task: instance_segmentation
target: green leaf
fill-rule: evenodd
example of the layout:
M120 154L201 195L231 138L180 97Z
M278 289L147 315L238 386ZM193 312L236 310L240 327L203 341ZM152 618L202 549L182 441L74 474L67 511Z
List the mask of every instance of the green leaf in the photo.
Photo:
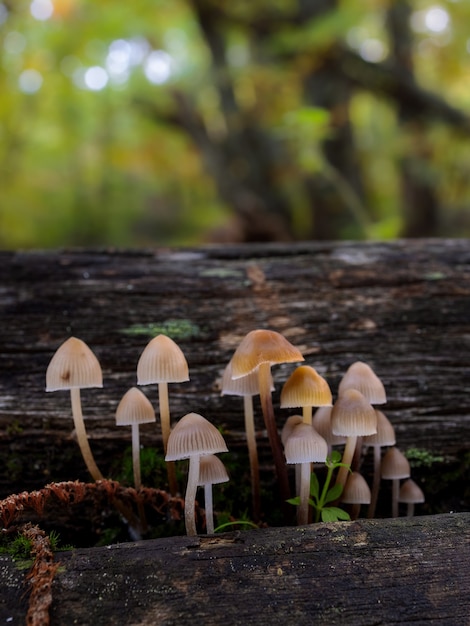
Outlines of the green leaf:
M321 516L322 521L327 522L333 522L341 520L346 521L350 520L350 517L348 513L342 509L338 507L326 507L322 509Z
M340 483L336 484L328 490L325 500L325 503L331 502L339 498L343 490L343 486Z
M319 484L318 479L315 473L312 472L311 476L310 485L310 493L311 497L318 501L319 495Z
M339 451L335 450L331 452L331 453L327 460L329 460L331 464L337 464L341 461L342 455Z
M286 501L286 502L295 506L298 506L300 503L300 498L298 495L297 497L291 498L287 500Z

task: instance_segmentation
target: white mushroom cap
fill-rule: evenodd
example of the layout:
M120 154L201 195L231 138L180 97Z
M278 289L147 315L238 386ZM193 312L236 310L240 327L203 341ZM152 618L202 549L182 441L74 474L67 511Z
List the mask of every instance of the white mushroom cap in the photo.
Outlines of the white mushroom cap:
M332 433L336 435L351 436L362 436L374 434L376 432L377 420L375 410L367 399L357 389L345 389L339 396L332 410L331 419Z
M303 415L290 415L287 419L281 431L281 441L284 447L295 426L303 422Z
M301 422L294 426L291 433L287 439L285 446L285 455L287 464L293 464L315 462L325 462L328 452L328 446L326 442L310 424Z
M344 490L341 496L341 502L349 504L370 504L371 498L371 491L366 481L360 473L356 472L349 473L349 475L345 485Z
M355 389L361 392L371 404L384 404L386 401L386 394L384 386L382 382L369 365L361 361L357 361L350 366L344 375L339 385L338 390L339 395L347 389Z
M166 461L174 461L191 457L192 456L201 456L228 451L224 440L217 428L202 416L196 413L189 413L180 419L169 435L167 448Z
M123 396L116 410L116 425L127 425L156 422L155 412L151 403L145 395L137 387L132 387Z
M385 454L382 459L381 468L381 477L384 479L391 479L389 480L408 478L410 475L410 465L408 460L398 448L392 446Z
M189 380L189 374L187 361L181 349L170 337L160 334L152 339L146 346L139 359L137 367L137 381L139 385L144 385L162 382L183 382Z
M376 409L377 425L377 433L364 437L363 442L366 445L383 447L388 446L394 446L396 442L395 432L392 424L383 412Z
M70 337L57 349L48 366L46 374L46 391L67 390L74 388L103 387L101 367L96 357L86 343L75 337Z
M216 456L211 454L201 457L200 464L198 485L217 484L229 481L229 477L226 469L222 461Z
M404 481L400 487L398 500L403 503L412 504L416 504L425 502L425 497L423 492L419 486L412 479L408 479Z
M333 407L329 406L325 406L323 407L319 407L315 412L312 419L312 424L317 431L327 442L329 446L338 445L344 445L346 441L346 436L336 435L332 433L331 422L331 415Z

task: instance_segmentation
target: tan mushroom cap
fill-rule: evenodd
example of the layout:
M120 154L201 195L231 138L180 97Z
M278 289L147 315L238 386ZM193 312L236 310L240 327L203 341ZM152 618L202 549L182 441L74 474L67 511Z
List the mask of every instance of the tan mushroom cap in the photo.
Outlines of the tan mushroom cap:
M338 389L339 395L347 389L355 389L361 392L368 401L372 404L384 404L386 401L386 394L384 386L382 382L369 365L361 361L357 361L350 366L341 380Z
M310 424L301 422L295 425L286 441L284 450L287 464L294 464L316 462L325 462L328 452L328 447L326 442Z
M388 446L394 446L396 442L395 432L392 424L383 412L376 409L377 423L377 433L364 437L363 442L366 445L383 447Z
M348 504L370 504L371 498L371 491L365 479L359 472L353 471L348 476L341 498L341 502Z
M409 462L403 454L398 448L392 446L385 454L382 459L381 468L381 478L391 480L409 478L410 474L410 466Z
M57 350L53 356L48 366L46 373L46 391L67 390L74 388L103 387L101 367L96 357L86 343L75 337L69 337Z
M180 419L171 432L168 440L166 461L174 461L191 457L192 456L200 456L228 451L224 440L217 428L202 416L196 413L189 413Z
M400 487L398 500L403 503L412 504L417 504L425 502L425 497L423 492L419 486L411 479L406 479Z
M332 410L331 421L332 433L336 435L347 436L345 437L370 435L376 433L377 421L375 410L367 399L357 389L347 389L339 395Z
M301 365L295 369L284 384L281 392L280 401L280 408L287 408L310 407L328 406L332 406L332 396L330 388L327 382L313 367L306 365Z
M123 396L116 410L116 425L128 425L155 422L156 420L155 412L151 403L145 395L137 387L132 387Z
M232 360L227 364L222 377L222 388L221 395L248 396L252 396L259 395L259 380L257 371L253 371L245 376L234 379L232 378L233 372ZM271 391L275 390L271 375Z
M211 454L201 457L200 463L198 485L217 484L229 481L229 476L223 462L216 456Z
M284 336L277 332L263 329L257 329L249 332L240 343L232 358L232 377L236 379L251 373L262 363L279 364L283 363L303 361L304 358L298 349L293 346Z
M189 374L187 361L181 349L170 337L160 334L152 339L147 345L140 356L137 367L137 381L139 385L144 385L162 382L183 382L189 380Z

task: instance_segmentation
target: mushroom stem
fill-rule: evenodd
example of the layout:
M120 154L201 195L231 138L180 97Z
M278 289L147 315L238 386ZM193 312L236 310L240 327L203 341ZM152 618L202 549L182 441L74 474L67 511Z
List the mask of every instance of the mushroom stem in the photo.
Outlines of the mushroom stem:
M369 505L368 509L367 518L374 518L377 503L380 484L380 470L381 454L381 450L380 446L374 445L373 448L373 462L374 460L373 479L371 493L371 501Z
M308 424L312 424L313 414L313 407L311 406L303 406L302 409L303 422Z
M309 512L309 503L311 470L311 462L300 463L300 479L299 492L300 502L297 509L297 521L298 525L304 525L308 524Z
M84 460L89 472L95 481L104 479L104 478L97 466L92 453L87 436L82 412L79 388L74 387L70 389L71 397L72 412L77 440Z
M407 516L409 517L413 517L414 515L415 504L413 502L409 502L407 505Z
M214 524L213 509L212 484L205 484L204 487L205 507L206 523L206 530L207 534L214 534Z
M357 436L348 436L346 440L345 448L344 449L341 463L344 464L339 468L337 477L336 484L341 484L344 489L350 467L354 454L357 440Z
M258 456L254 424L253 403L252 395L244 395L244 406L245 426L250 467L252 498L253 518L256 523L260 518L260 495L259 472Z
M140 456L140 441L139 424L134 422L131 426L132 430L132 451L133 467L134 485L135 489L139 489L141 486L141 479Z
M283 505L284 513L287 514L287 510L285 504L289 498L290 494L287 470L280 437L277 429L272 402L271 392L270 363L265 361L259 365L258 370L260 398L265 425L272 452L277 476L279 484L281 500Z
M195 503L199 476L200 460L200 456L195 455L190 457L186 492L185 495L185 520L186 532L188 536L196 536L197 534L195 518Z
M394 518L398 517L399 504L398 503L399 494L400 480L398 479L393 479L392 482L392 517Z
M163 444L165 456L167 451L167 443L171 431L170 424L170 416L168 390L168 382L158 382L159 403L159 407ZM170 460L167 464L167 473L170 493L173 497L177 494L178 490L176 475L175 463Z

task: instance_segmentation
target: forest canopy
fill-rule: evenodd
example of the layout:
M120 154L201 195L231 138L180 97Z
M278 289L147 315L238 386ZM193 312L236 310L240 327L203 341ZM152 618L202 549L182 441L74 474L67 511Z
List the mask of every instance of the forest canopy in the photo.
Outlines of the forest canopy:
M88 245L138 246L168 244L193 244L208 241L259 241L309 239L357 239L470 235L470 3L466 0L238 0L232 4L212 0L0 0L0 248Z

